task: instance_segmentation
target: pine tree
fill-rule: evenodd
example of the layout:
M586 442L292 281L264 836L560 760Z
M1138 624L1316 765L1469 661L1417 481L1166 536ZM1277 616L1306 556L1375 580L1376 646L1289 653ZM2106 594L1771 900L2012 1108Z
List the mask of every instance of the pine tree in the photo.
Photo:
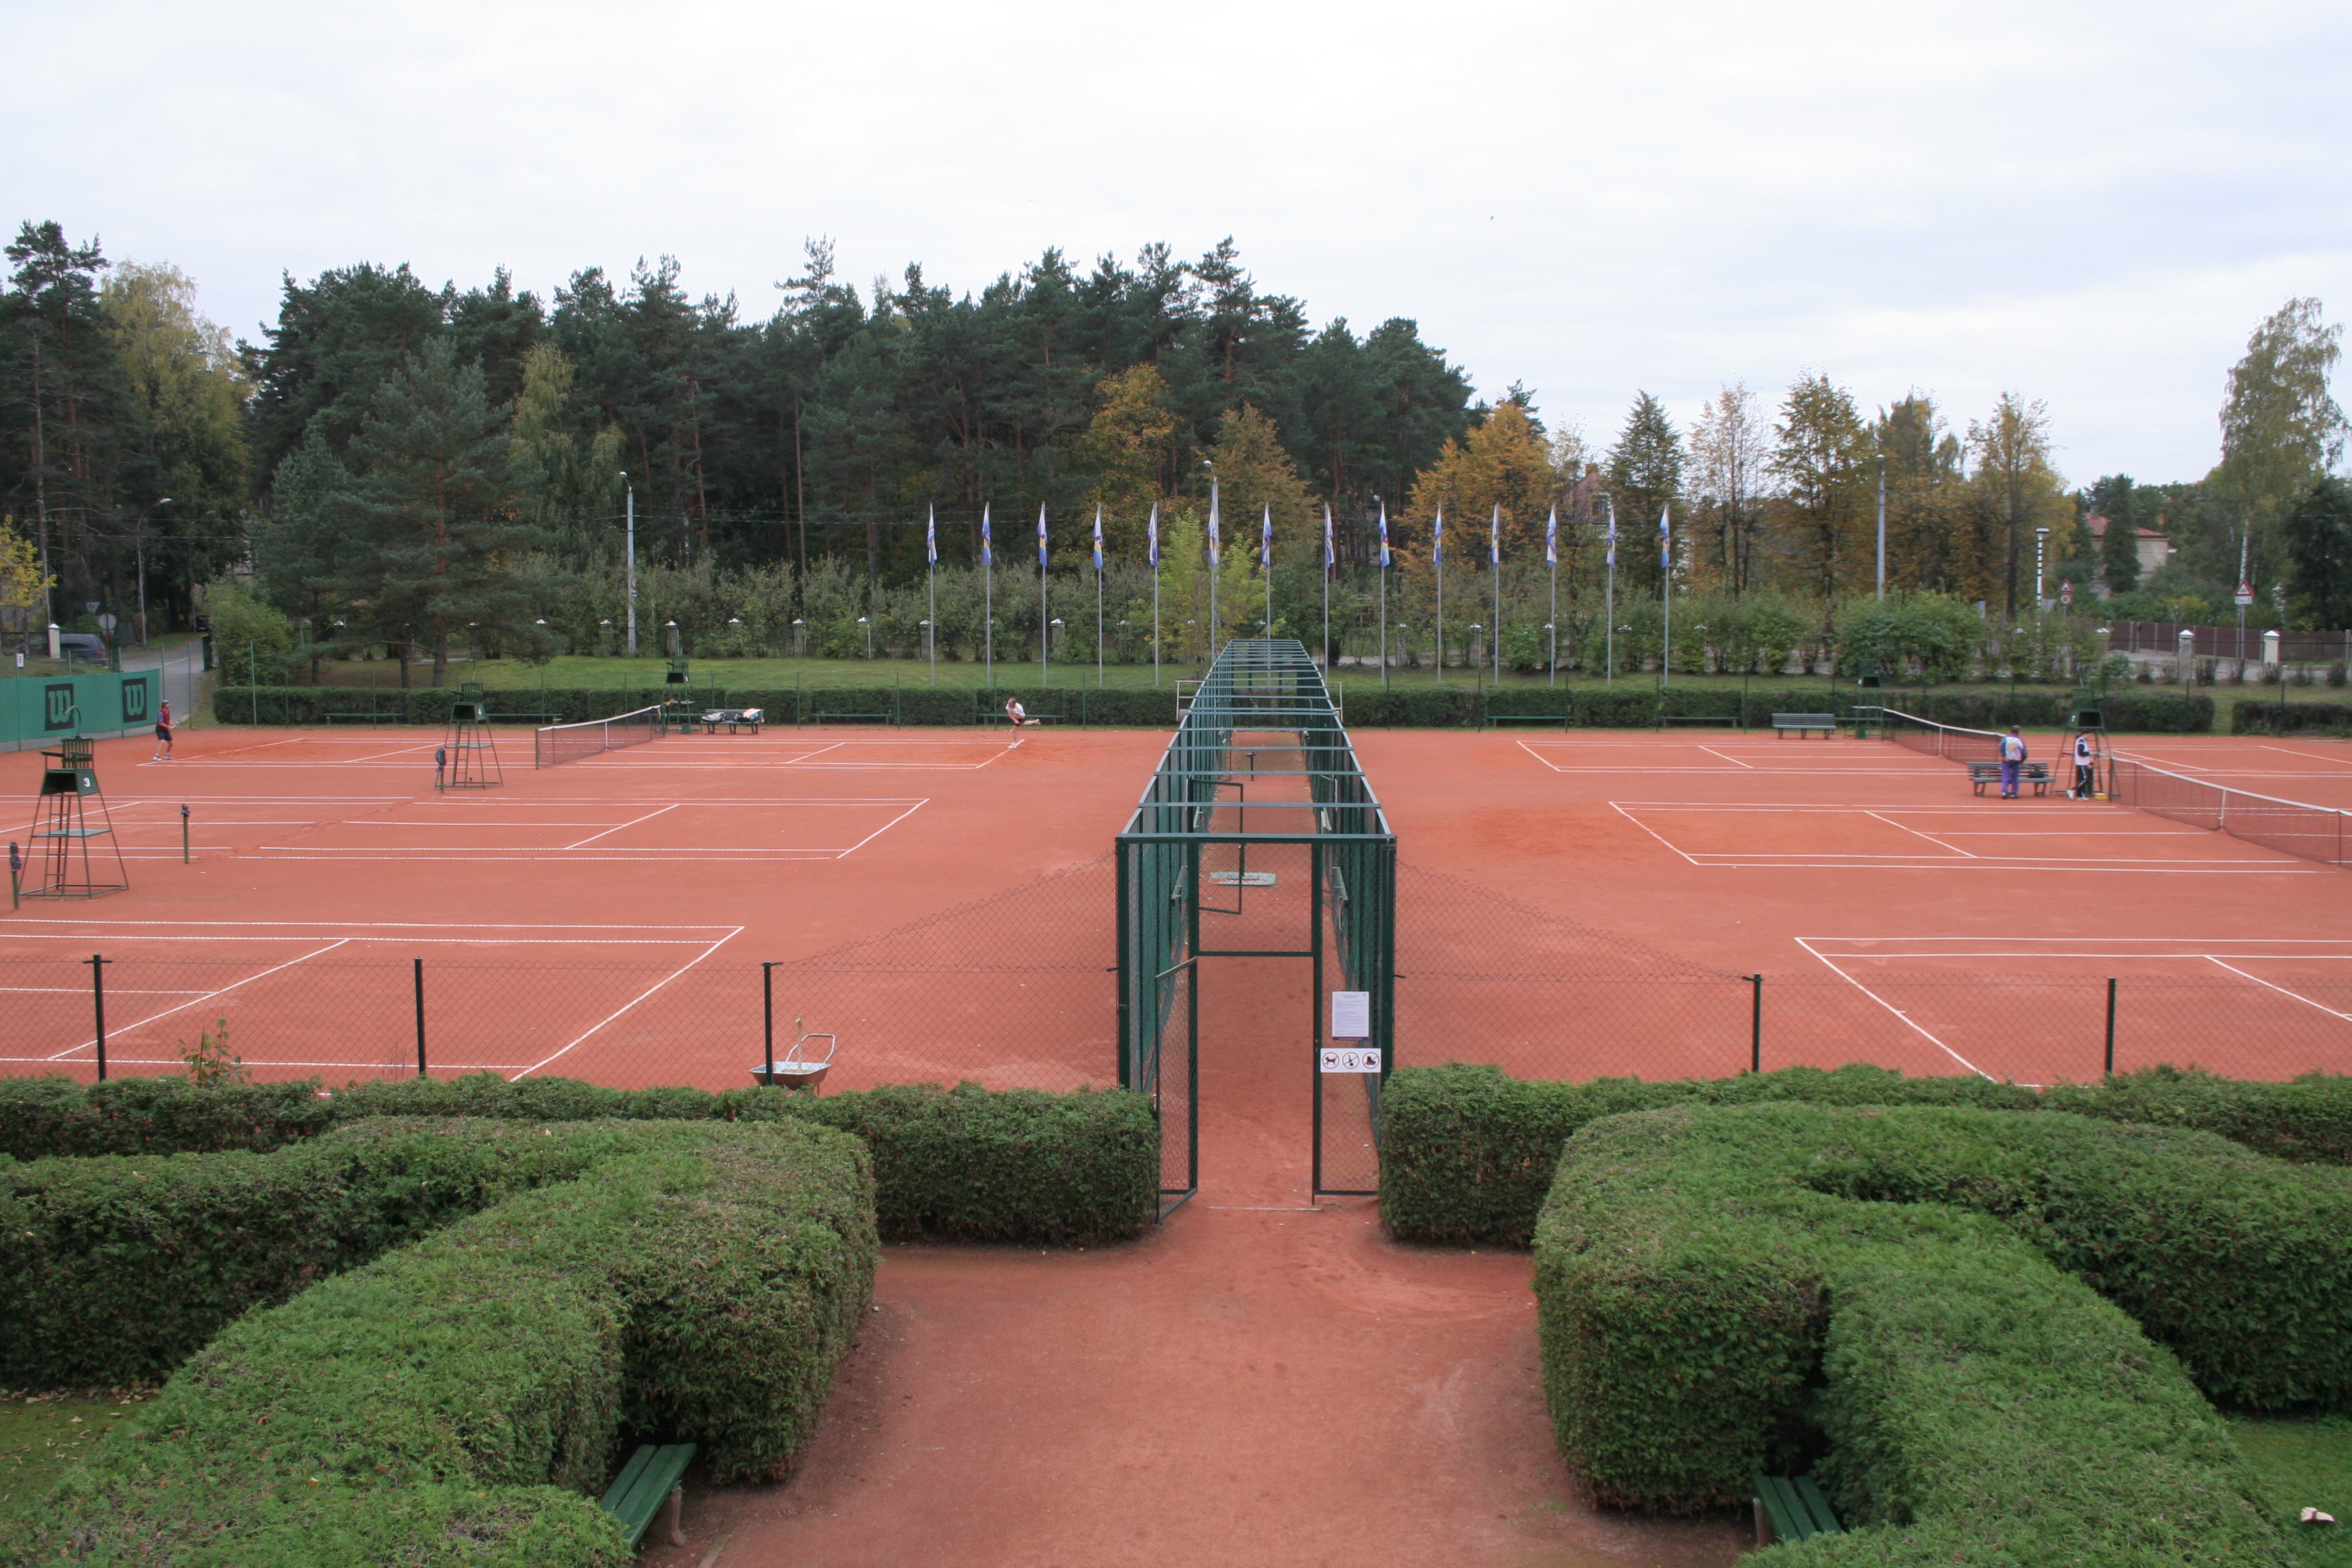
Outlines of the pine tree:
M1661 588L1661 570L1654 542L1657 521L1664 505L1680 499L1685 455L1683 439L1660 401L1645 391L1640 393L1617 441L1608 454L1607 468L1620 532L1619 561L1621 574L1630 574L1632 584L1654 595Z
M2285 519L2283 526L2288 565L2289 608L2294 618L2302 626L2331 630L2352 627L2352 485L2331 474L2319 479Z
M541 542L540 531L514 518L515 496L507 423L488 401L479 367L457 363L455 345L436 338L379 387L351 447L359 480L350 514L357 524L340 591L373 623L379 640L407 646L420 634L433 648L433 683L446 682L450 637L471 630L477 641L529 640L527 598L508 564Z

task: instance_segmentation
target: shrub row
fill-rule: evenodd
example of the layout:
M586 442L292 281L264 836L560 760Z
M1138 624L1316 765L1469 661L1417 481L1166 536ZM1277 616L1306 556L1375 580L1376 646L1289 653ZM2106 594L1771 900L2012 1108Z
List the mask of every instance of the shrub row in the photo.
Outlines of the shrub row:
M1002 711L1007 699L1018 698L1030 713L1050 715L1067 724L1173 728L1177 718L1173 680L1164 689L1098 689L1080 685L1075 671L1068 685L1040 689L1003 685L994 689L908 687L744 689L696 687L691 699L700 708L761 708L769 723L790 725L807 716L887 713L904 725L971 726ZM381 714L383 722L445 725L459 691L439 688L253 687L226 685L215 689L214 712L217 721L232 724L325 724L329 715ZM556 712L567 722L597 719L663 702L671 693L656 686L639 689L498 688L485 693L491 716Z
M2352 1392L2352 1359L2339 1344L2352 1320L2352 1185L2342 1173L2294 1167L2206 1134L2054 1116L1924 1107L1868 1110L1784 1104L1671 1109L1600 1120L1569 1144L1538 1232L1535 1272L1547 1395L1563 1453L1605 1501L1675 1510L1744 1501L1753 1472L1812 1468L1853 1530L1773 1553L1787 1563L2185 1563L2285 1564L2290 1556L2228 1431L2197 1391L2251 1405L2342 1403Z
M2302 700L2273 701L2242 699L2232 711L2231 727L2233 733L2289 734L2309 732L2340 733L2352 730L2352 703Z
M1980 728L2063 726L2070 711L2068 694L2044 689L2012 692L1930 691L1924 696L1863 692L1847 684L1740 692L1723 688L1670 688L1662 693L1643 681L1601 688L1510 688L1482 691L1474 684L1384 688L1356 676L1342 686L1347 721L1353 727L1475 727L1490 715L1557 715L1585 729L1655 726L1661 716L1735 718L1763 726L1774 711L1831 712L1843 719L1879 700L1936 721ZM760 707L771 723L790 724L804 715L889 713L904 726L970 726L1001 712L1007 699L1018 698L1028 712L1076 725L1172 728L1177 719L1174 689L1095 689L1076 683L1041 689L898 688L697 689L693 700L705 707ZM329 713L383 712L386 722L444 725L459 693L452 689L224 686L215 689L215 718L228 724L323 724ZM498 689L488 695L491 713L553 711L574 722L663 702L664 688L640 689ZM2119 690L2105 699L2106 725L2119 731L2206 732L2213 726L2214 699L2204 694ZM2293 704L2297 714L2330 704Z
M0 1547L0 1563L234 1563L248 1568L324 1563L511 1564L515 1568L618 1568L629 1561L615 1525L589 1500L608 1477L619 1445L640 1436L693 1438L718 1480L781 1474L801 1451L866 1306L876 1257L869 1170L854 1139L813 1126L408 1124L343 1129L326 1142L406 1142L425 1136L473 1146L586 1142L579 1178L526 1191L230 1326L183 1367L131 1427L103 1443Z
M987 1091L976 1087L900 1086L818 1097L756 1087L716 1094L686 1087L621 1091L560 1077L510 1080L485 1072L457 1079L363 1081L322 1097L315 1081L194 1087L181 1078L127 1079L88 1088L62 1079L0 1079L0 1152L28 1160L52 1156L278 1149L352 1120L383 1116L467 1116L549 1122L592 1119L761 1121L789 1117L845 1128L865 1139L875 1153L884 1235L1082 1246L1137 1236L1149 1228L1156 1214L1160 1137L1147 1098L1122 1091Z
M1400 1238L1438 1243L1528 1245L1562 1148L1582 1126L1602 1116L1675 1105L1798 1101L1829 1105L1932 1105L2007 1110L2055 1109L2108 1120L2208 1131L2258 1151L2294 1161L2352 1163L2352 1078L2315 1076L2285 1083L2251 1082L2162 1068L2111 1078L2101 1085L2038 1090L1973 1077L1908 1079L1896 1072L1857 1064L1828 1072L1805 1067L1727 1079L1654 1082L1606 1079L1580 1083L1513 1079L1493 1066L1453 1064L1439 1068L1398 1069L1388 1080L1381 1101L1381 1201L1383 1220Z

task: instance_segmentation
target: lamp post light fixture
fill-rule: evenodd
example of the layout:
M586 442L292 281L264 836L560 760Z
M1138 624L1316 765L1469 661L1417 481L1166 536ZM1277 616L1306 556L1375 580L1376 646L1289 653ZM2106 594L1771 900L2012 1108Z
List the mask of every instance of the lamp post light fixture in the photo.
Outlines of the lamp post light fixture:
M856 623L865 629L866 652L865 657L869 660L873 658L872 631L870 620L866 616L859 616Z
M1548 644L1548 686L1556 685L1557 670L1557 636L1555 623L1546 622L1542 628L1547 635Z
M2044 594L2046 542L2051 531L2048 527L2038 527L2036 531L2035 583L2035 600L2037 614L2046 611Z

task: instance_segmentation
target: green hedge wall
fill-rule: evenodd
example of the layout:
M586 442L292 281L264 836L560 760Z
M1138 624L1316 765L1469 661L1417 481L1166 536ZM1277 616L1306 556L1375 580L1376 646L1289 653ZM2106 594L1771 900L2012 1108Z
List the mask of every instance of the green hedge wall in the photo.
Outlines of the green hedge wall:
M1170 728L1177 721L1173 677L1163 689L1095 689L1074 668L1064 684L1040 689L1008 684L992 689L924 686L760 689L695 687L692 699L699 708L761 708L770 724L793 725L802 715L890 713L901 726L970 726L1002 712L1006 700L1017 697L1028 710L1072 725ZM260 687L222 685L215 689L214 718L226 724L328 724L328 714L381 714L383 722L444 725L459 692L438 688ZM636 689L497 688L486 693L491 715L558 712L565 722L593 720L660 703L669 695L661 686Z
M62 1079L0 1079L0 1152L24 1159L108 1153L143 1154L280 1148L353 1120L384 1116L470 1116L539 1122L614 1119L756 1121L792 1117L843 1128L861 1135L875 1152L882 1231L890 1237L1016 1241L1051 1245L1089 1245L1142 1235L1156 1216L1160 1136L1147 1097L1113 1089L1060 1093L906 1085L818 1097L755 1087L717 1094L688 1088L618 1090L552 1076L513 1081L488 1072L452 1079L369 1080L321 1097L315 1082L195 1087L180 1078L130 1079L87 1088Z
M1916 1079L1859 1064L1830 1071L1803 1068L1725 1079L1655 1082L1606 1079L1580 1083L1513 1079L1493 1065L1399 1068L1388 1080L1381 1103L1381 1203L1383 1220L1400 1238L1433 1243L1527 1246L1562 1148L1582 1125L1603 1116L1674 1105L1797 1101L1830 1105L1937 1105L2006 1110L2052 1109L2109 1120L2208 1131L2263 1152L2303 1162L2352 1163L2352 1078L2315 1076L2286 1083L2249 1082L2162 1068L2110 1079L2101 1085L2034 1090L1971 1076Z
M2236 704L2231 720L2233 733L2288 734L2310 732L2342 732L2352 729L2352 703L2291 699L2282 701L2242 699Z
M1562 1451L1604 1501L1676 1510L1745 1501L1753 1472L1811 1466L1852 1530L1773 1553L1786 1563L2288 1563L2251 1474L2183 1366L2217 1396L2246 1404L2342 1403L2352 1392L2352 1360L2340 1346L2352 1320L2352 1185L2343 1173L2290 1166L2206 1134L2052 1115L1926 1108L1859 1110L1786 1104L1678 1108L1606 1118L1584 1129L1566 1150L1537 1236L1536 1282L1547 1394Z
M562 1129L472 1121L429 1129L389 1121L340 1131L331 1142L439 1138L478 1145L587 1142L581 1178L529 1190L230 1326L184 1366L129 1428L100 1445L0 1546L0 1563L315 1564L322 1563L513 1564L513 1568L619 1568L630 1560L614 1523L593 1504L621 1445L641 1436L694 1438L716 1480L779 1474L798 1456L866 1309L876 1256L869 1171L856 1141L821 1127L630 1124Z

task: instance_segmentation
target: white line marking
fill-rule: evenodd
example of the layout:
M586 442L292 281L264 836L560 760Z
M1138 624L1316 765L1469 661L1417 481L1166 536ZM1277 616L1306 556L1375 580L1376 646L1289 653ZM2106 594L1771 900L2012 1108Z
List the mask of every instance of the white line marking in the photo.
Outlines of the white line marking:
M1739 767L1753 770L1753 765L1731 757L1711 746L1701 744L1698 749L1721 757Z
M354 939L343 938L313 952L285 962L200 995L127 1026L121 1032L128 1033L205 1002L339 948ZM46 1059L59 1060L83 1049L95 1049L95 1037L92 1039Z
M2208 962L2240 976L2345 1021L2352 1022L2352 1016L2326 1006L2320 1003L2236 967L2209 953L2206 957Z
M1878 811L1870 811L1867 815L1897 828L1902 831L1911 833L1938 846L1972 859L1979 858L1969 852L1948 844L1929 835L1895 821Z
M569 1052L717 952L725 942L740 934L744 928L737 926L708 946L705 951L655 984L554 1053L516 1074L515 1080L541 1069Z
M1797 942L1817 959L1922 1037L1928 1040L1968 1071L1990 1079L1990 1076L1955 1051L1925 1027L1918 1025L1902 1009L1897 1009L1820 952L1814 951L1803 938L1796 938Z
M898 816L876 829L856 844L842 852L838 858L845 858L909 816L929 801L917 801Z
M1673 844L1623 807L1612 802L1612 806L1634 825L1648 833L1663 846L1684 858L1694 867L1703 863Z
M605 829L571 845L561 847L565 849L576 850L610 835L676 809L678 803L672 803L638 817Z

